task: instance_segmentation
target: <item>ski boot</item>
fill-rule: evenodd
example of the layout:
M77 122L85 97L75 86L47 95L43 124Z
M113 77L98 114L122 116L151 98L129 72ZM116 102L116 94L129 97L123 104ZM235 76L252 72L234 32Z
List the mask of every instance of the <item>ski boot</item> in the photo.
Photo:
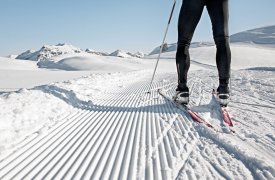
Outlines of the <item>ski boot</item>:
M228 105L229 101L229 97L230 97L229 93L229 89L228 84L220 84L218 88L217 89L217 94L218 100L220 104L222 107L226 107Z
M177 103L181 104L186 105L189 103L189 88L186 86L183 88L178 87L176 90L176 92L174 96L173 95L173 100Z

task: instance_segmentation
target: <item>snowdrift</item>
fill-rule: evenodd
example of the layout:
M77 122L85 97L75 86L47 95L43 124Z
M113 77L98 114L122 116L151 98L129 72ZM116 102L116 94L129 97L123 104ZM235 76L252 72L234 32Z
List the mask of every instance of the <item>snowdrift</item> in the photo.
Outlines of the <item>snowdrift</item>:
M61 56L51 59L40 60L37 64L40 68L53 69L57 69L71 71L82 71L103 72L113 72L124 71L133 70L138 67L136 67L130 64L134 63L134 65L138 64L134 61L128 60L130 61L121 61L120 58L112 58L104 56L98 56L80 53L78 56L70 55L65 56Z

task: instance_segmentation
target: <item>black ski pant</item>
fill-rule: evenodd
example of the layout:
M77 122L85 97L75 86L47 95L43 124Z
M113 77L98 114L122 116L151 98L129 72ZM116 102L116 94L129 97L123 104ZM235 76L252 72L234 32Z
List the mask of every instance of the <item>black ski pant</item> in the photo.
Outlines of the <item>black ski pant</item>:
M211 20L212 26L213 35L216 46L216 62L218 70L219 76L219 80L220 84L228 84L230 76L231 57L231 53L229 45L228 20L229 15L228 10L228 0L183 0L178 23L178 44L176 56L176 62L178 74L178 78L179 88L186 86L187 82L187 75L190 65L189 47L196 27L201 17L205 5Z

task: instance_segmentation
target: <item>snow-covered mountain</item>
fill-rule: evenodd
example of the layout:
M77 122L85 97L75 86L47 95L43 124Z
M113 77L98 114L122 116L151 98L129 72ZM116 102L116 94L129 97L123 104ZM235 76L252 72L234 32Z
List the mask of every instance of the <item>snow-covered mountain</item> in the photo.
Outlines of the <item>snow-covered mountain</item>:
M275 47L275 25L271 26L270 26L254 29L250 30L231 35L231 42L234 43L247 43L261 45L266 45Z
M139 52L133 53L128 52L127 54L133 57L140 58L142 58L146 55L144 53L137 51Z
M39 52L40 51L36 51L32 49L30 50L28 50L22 53L16 57L16 59L29 60L37 61L38 60Z
M124 58L131 58L133 57L140 58L144 57L144 54L141 52L134 53L128 52L121 50L117 50L115 51L108 56L112 56Z
M30 60L37 61L43 59L49 59L56 56L67 54L74 54L82 52L82 50L81 49L68 44L59 44L55 45L44 45L39 51L29 50L23 53L16 57L16 59Z
M109 55L112 56L124 58L130 58L131 56L127 54L128 53L122 50L117 50L113 52Z
M141 58L145 55L141 52L134 53L128 52L121 50L117 50L110 54L106 52L102 52L91 49L88 48L84 51L72 45L63 43L64 44L50 45L45 45L39 50L28 50L19 55L15 57L16 59L27 60L39 61L42 60L50 60L58 56L69 54L73 56L76 54L85 53L87 53L100 56L112 56L124 58L131 58L135 57L136 58Z
M96 55L103 56L107 56L110 54L107 52L100 52L93 49L91 49L87 48L85 51L85 52Z

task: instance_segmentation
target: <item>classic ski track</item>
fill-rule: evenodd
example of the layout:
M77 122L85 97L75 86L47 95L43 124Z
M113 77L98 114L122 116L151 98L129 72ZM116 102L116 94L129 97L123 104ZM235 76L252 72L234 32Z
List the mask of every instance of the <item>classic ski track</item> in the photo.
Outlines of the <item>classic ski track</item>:
M146 93L149 89L149 79L133 80L124 88L115 88L111 91L102 93L92 99L93 106L83 105L83 109L75 109L75 113L65 116L46 134L39 135L35 134L24 140L16 151L0 161L0 179L119 179L155 179L196 178L198 172L194 171L194 167L201 167L204 171L204 177L211 179L230 179L230 177L236 177L240 179L250 178L256 174L257 169L264 170L261 166L251 166L248 161L250 157L240 154L233 150L230 145L215 137L216 133L209 129L201 128L198 124L187 118L186 114L159 96L157 91L160 87L168 89L167 95L172 96L176 88L175 75L167 74L160 74L154 83L150 94ZM196 78L190 78L189 86L191 97L200 96L190 104L199 105L205 103L203 99L203 87L196 88L196 84L201 82ZM214 145L207 141L214 141ZM237 158L232 158L233 153ZM236 135L236 139L241 138ZM236 168L230 170L232 166ZM224 166L223 162L228 165Z
M156 104L162 104L164 101L158 98L157 89L171 85L160 81L154 83L150 96L145 94L148 90L148 80L141 82L135 82L123 91L109 93L97 99L94 104L107 108L102 110L93 109L89 110L90 107L83 106L83 109L76 109L75 113L66 117L46 134L29 139L19 150L3 159L0 164L0 179L50 179L71 178L75 179L86 178L90 178L94 179L111 177L115 179L118 178L128 177L133 179L145 177L152 179L158 178L163 179L176 177L177 174L173 174L175 168L180 169L182 160L186 157L186 153L190 154L196 142L197 136L195 130L191 131L193 124L181 120L181 125L179 125L175 110L171 105L167 110L165 106L152 106ZM147 101L139 100L144 94ZM178 133L174 128L174 126L182 130ZM129 94L133 95L126 97L124 96ZM174 121L169 120L174 117ZM167 123L163 118L169 121ZM134 108L129 110L126 108ZM163 114L159 115L163 110Z

